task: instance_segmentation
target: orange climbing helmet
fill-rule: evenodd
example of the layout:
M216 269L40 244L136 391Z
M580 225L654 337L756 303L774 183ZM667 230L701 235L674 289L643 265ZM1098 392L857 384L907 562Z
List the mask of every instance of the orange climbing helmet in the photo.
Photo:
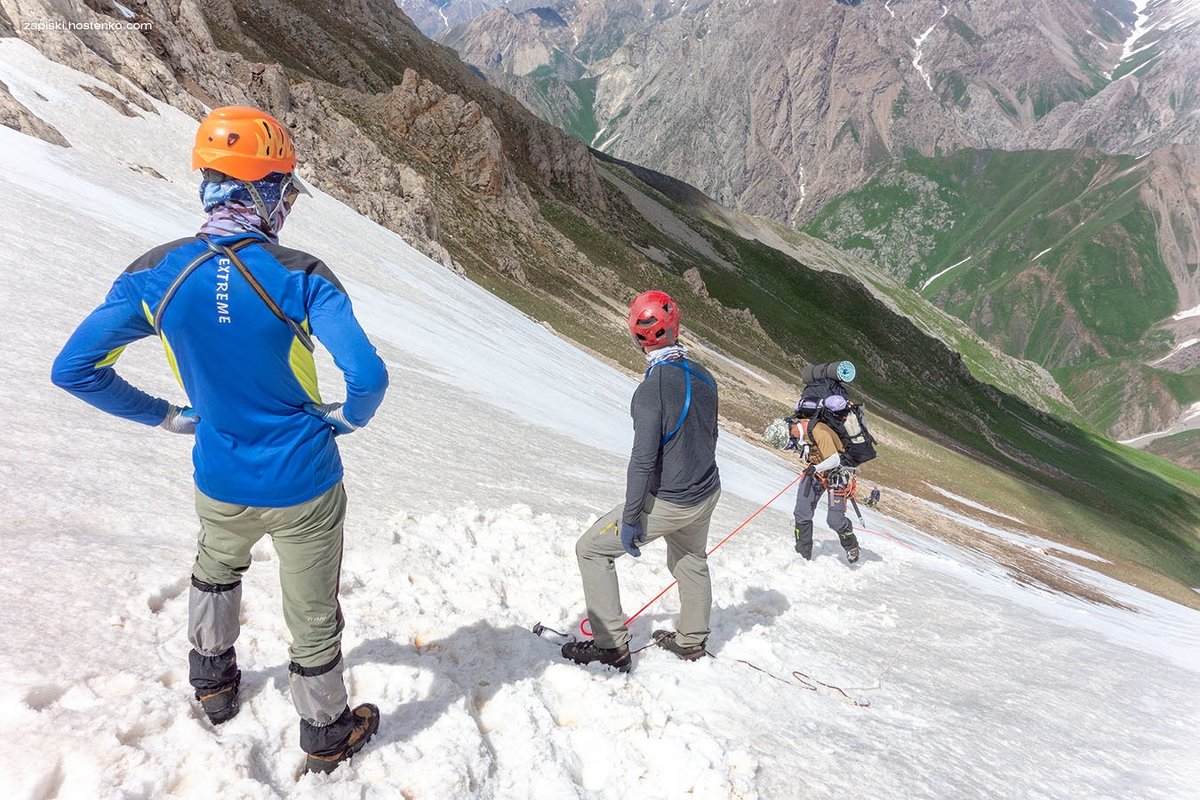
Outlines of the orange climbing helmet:
M200 123L192 152L192 169L212 169L246 182L259 180L274 172L292 173L297 165L295 152L289 133L274 117L259 109L243 106L227 106L213 109Z

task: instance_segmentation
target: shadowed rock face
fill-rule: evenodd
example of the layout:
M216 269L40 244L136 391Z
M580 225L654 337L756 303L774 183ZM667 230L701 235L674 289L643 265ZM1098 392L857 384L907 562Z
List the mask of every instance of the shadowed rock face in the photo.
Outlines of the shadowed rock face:
M65 147L71 146L57 129L34 114L11 95L6 85L0 80L0 124L26 134L34 136L50 143Z

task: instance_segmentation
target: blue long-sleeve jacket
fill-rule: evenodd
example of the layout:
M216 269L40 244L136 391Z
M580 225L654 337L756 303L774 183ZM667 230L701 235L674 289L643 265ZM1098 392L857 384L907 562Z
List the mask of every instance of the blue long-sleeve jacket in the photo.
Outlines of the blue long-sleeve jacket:
M277 507L307 502L337 484L344 474L331 426L303 410L306 403L321 403L313 358L290 327L273 313L225 255L206 260L180 285L161 316L161 337L167 358L198 416L193 457L196 487L213 499L241 505ZM112 368L126 344L155 334L153 318L170 285L189 263L208 250L204 242L192 236L155 248L134 261L114 283L105 301L80 324L54 362L52 382L105 412L148 425L162 423L169 404L129 384ZM366 425L380 405L388 383L385 366L353 315L350 299L332 272L316 257L262 240L238 250L239 258L284 313L323 343L346 378L345 417L356 426ZM246 236L214 237L213 242L229 245Z

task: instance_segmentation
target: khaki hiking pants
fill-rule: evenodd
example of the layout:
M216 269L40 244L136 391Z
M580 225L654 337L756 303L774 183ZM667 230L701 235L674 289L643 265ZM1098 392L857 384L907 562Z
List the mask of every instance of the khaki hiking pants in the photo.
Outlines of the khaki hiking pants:
M719 489L696 506L685 507L648 495L642 516L642 526L647 542L662 538L667 540L667 567L678 582L681 610L676 625L678 643L685 648L703 644L708 637L712 594L706 554L710 519L720 497ZM618 581L614 561L625 554L620 540L619 527L624 508L622 504L603 516L577 541L576 550L593 637L598 647L613 648L627 645L630 639L620 601Z
M277 555L284 618L291 635L289 681L294 703L303 720L319 727L336 720L348 704L342 673L340 642L344 623L338 599L346 499L341 483L316 498L301 504L280 508L244 506L222 502L196 491L196 508L201 524L189 603L189 640L192 645L190 681L199 694L213 691L236 681L236 656L233 646L240 631L241 578L251 563L251 548L264 536L270 535Z

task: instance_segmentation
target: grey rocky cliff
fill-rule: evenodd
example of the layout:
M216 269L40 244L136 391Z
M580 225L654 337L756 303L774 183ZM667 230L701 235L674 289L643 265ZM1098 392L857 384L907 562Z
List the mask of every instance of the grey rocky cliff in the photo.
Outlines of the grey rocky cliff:
M58 146L69 147L70 144L57 129L40 118L13 97L5 84L0 80L0 124Z
M535 227L537 207L525 182L539 181L603 210L605 199L585 147L537 120L516 102L487 86L452 54L425 39L387 0L354 0L340 5L331 16L307 16L276 0L145 1L127 3L147 29L21 31L24 21L110 22L125 19L115 4L101 0L84 5L34 0L0 0L0 11L16 33L53 60L96 77L116 92L106 102L123 102L143 113L155 113L151 97L200 118L206 106L246 103L269 109L293 130L302 159L301 172L325 190L393 230L436 259L451 264L443 239L456 228L456 213L476 203L488 214ZM3 119L47 138L53 133L33 130L38 121L0 95ZM506 264L519 257L515 250L495 257ZM405 51L408 66L399 65L391 50ZM450 179L443 183L428 180L442 169ZM450 196L465 189L467 197Z
M621 158L679 177L728 205L790 223L803 222L828 199L862 182L878 165L911 150L928 155L969 147L1012 149L1094 146L1110 152L1143 152L1163 145L1200 143L1200 97L1193 87L1200 81L1200 17L1180 17L1155 45L1155 58L1124 76L1136 58L1114 73L1135 21L1132 3L1097 4L1076 0L1047 3L1030 0L829 3L825 0L748 4L731 0L703 0L679 5L637 0L560 0L550 5L568 24L547 27L531 14L498 9L444 35L444 41L536 108L533 88L514 78L571 64L596 79L595 114L600 131L592 143ZM1165 23L1187 10L1182 0L1169 0L1153 9Z

